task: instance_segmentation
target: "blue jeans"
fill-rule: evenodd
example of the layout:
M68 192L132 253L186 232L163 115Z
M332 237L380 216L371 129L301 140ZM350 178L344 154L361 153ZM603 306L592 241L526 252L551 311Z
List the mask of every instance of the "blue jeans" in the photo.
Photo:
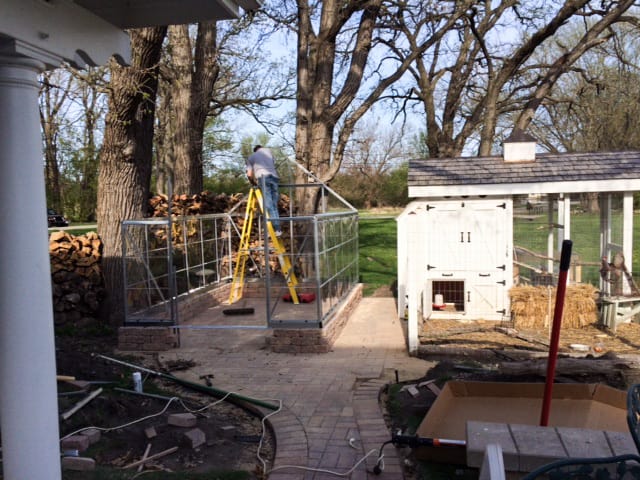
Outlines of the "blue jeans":
M274 230L279 231L280 227L278 208L279 194L279 179L271 175L260 177L259 182L263 194L264 210L271 222Z

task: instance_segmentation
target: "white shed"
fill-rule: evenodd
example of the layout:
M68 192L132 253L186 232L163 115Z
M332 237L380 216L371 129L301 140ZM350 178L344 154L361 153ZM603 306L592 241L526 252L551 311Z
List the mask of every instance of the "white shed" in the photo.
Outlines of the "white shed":
M553 258L563 240L571 238L570 217L571 195L598 191L601 208L600 231L600 256L611 258L611 252L620 251L631 265L633 221L633 192L640 190L640 152L614 152L571 154L535 154L535 139L521 133L506 140L503 156L420 159L410 161L408 183L409 197L413 199L397 219L398 229L398 316L408 316L408 342L411 353L417 351L419 330L425 320L436 318L479 320L510 320L509 290L513 285L513 226L514 196L544 194L550 204L557 202L557 218L552 218L554 208L548 208L549 226L547 256ZM615 245L611 239L611 197L615 194L623 197L623 239ZM549 260L548 271L553 271L553 262Z

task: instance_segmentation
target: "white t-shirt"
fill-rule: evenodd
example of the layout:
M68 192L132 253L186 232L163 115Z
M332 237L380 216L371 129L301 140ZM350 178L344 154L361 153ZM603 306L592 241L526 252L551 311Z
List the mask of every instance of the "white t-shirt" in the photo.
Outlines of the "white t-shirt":
M253 173L254 178L258 179L264 176L271 175L279 179L275 166L273 156L269 148L262 147L248 157L246 164L248 173Z

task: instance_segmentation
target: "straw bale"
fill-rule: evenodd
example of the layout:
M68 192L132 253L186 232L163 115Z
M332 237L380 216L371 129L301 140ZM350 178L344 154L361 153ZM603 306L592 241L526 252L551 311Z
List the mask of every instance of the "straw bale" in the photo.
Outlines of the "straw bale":
M556 298L556 287L523 285L514 287L510 289L511 309L515 328L536 329L543 329L553 320ZM561 328L579 328L596 323L598 319L597 304L597 289L590 284L567 285L565 295Z

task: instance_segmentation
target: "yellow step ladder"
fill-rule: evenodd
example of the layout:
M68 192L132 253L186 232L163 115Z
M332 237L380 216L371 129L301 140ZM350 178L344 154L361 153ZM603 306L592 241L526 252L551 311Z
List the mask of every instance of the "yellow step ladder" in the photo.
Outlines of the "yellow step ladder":
M264 214L264 205L261 191L256 187L252 187L249 194L241 235L233 277L229 299L229 303L232 304L241 299L243 294L245 269L246 263L250 252L251 230L257 207ZM267 221L266 224L267 231L275 252L278 258L280 266L290 292L291 299L294 304L298 304L299 300L295 288L298 283L289 258L286 253L282 239L277 236L266 212Z

